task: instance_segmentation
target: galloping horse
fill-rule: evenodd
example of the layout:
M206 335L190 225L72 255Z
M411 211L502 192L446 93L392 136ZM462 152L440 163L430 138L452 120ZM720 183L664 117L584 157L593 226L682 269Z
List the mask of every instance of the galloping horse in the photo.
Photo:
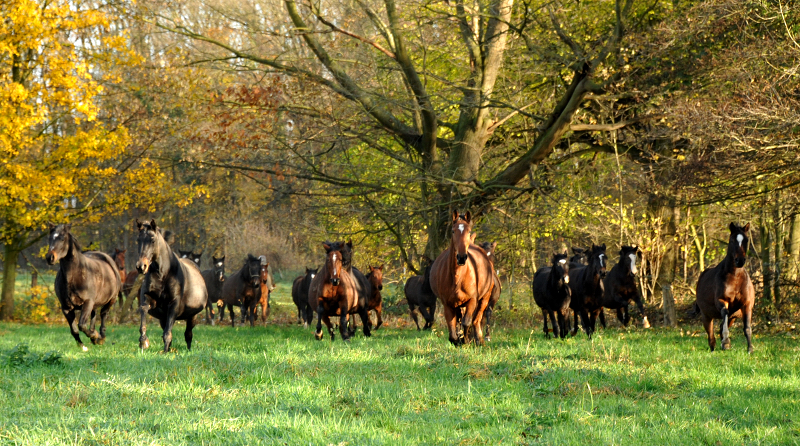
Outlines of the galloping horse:
M222 323L224 316L224 310L226 305L230 313L232 327L235 326L235 318L233 306L240 306L242 309L242 324L244 320L245 313L249 318L252 328L255 324L255 308L261 296L260 277L261 263L260 259L248 253L241 268L226 279L222 291L222 296L221 301L223 305L219 305L220 317L220 323Z
M533 295L536 303L542 310L545 337L549 339L549 332L547 327L548 315L551 321L555 338L565 338L568 331L568 314L571 297L568 257L566 254L553 254L551 267L543 267L536 271L532 284Z
M371 336L370 325L366 308L358 305L358 295L354 278L343 268L342 257L343 241L332 244L325 242L323 246L327 253L326 260L319 273L312 280L309 288L308 301L311 309L317 313L318 319L314 337L318 340L323 340L322 323L326 323L332 342L335 338L330 316L336 315L340 316L339 330L343 340L347 341L350 336L347 325L349 315L357 313L361 316L364 335Z
M569 272L570 280L569 284L571 292L570 307L573 311L574 317L574 326L571 333L574 337L579 328L578 319L580 315L582 328L590 340L595 328L597 316L603 312L603 300L605 292L604 280L607 274L606 268L607 264L606 248L604 244L599 246L593 245L588 254L588 266L575 266L571 262Z
M103 344L106 330L105 323L109 311L121 293L121 282L118 269L111 257L104 253L93 251L82 253L79 243L70 232L71 224L62 224L50 227L49 238L49 249L45 257L49 266L59 262L59 269L55 279L54 289L61 305L62 312L67 320L72 335L84 352L89 350L80 340L79 330L85 333L93 344ZM95 331L95 309L100 308L101 325L99 333ZM80 322L75 324L75 309L81 310Z
M297 309L297 324L303 324L303 328L307 328L313 319L315 314L311 312L311 307L308 303L308 288L311 284L311 282L317 274L317 269L306 268L306 273L302 276L298 276L292 283L292 299Z
M485 311L484 312L484 317L486 321L485 332L486 330L486 341L491 342L491 320L494 307L499 300L502 290L501 283L495 267L494 281L494 285L490 299ZM497 242L483 242L478 245L485 251L494 268L496 259L496 252Z
M218 302L222 297L222 289L225 281L224 268L225 256L218 258L212 255L212 268L201 272L203 278L208 292L208 298L206 308L206 314L207 322L213 326L215 316L213 308L213 304Z
M494 267L484 251L479 247L470 243L470 235L472 223L471 212L461 215L454 210L452 221L452 233L449 247L434 261L431 270L430 281L432 289L443 305L445 320L448 326L450 342L456 346L469 341L469 326L473 327L478 345L484 345L484 338L481 324L484 312L490 300L494 284ZM458 335L456 320L464 309L461 320L464 336L463 341Z
M637 273L636 262L640 249L636 246L622 246L620 253L620 261L609 272L604 282L605 292L602 304L603 307L616 310L618 320L626 327L630 320L628 309L630 301L634 301L642 317L643 328L651 327L644 311L643 300L635 279ZM604 315L601 311L601 322L604 328L606 327Z
M697 285L697 295L695 307L702 315L703 324L707 334L710 351L714 351L716 344L716 339L713 332L713 319L721 319L720 334L722 345L722 351L730 348L730 337L729 329L736 318L742 317L745 337L748 345L748 353L752 353L753 349L751 339L752 334L751 325L752 312L755 300L755 292L748 273L745 269L747 247L749 242L748 235L750 227L749 223L742 227L730 222L729 228L730 234L727 255L720 264L701 273Z
M423 329L428 331L433 326L436 309L437 298L430 286L430 274L433 261L426 256L422 256L421 266L424 270L423 275L410 277L407 281L404 287L404 292L409 308L410 314L416 325L419 331L420 328L418 320L417 309L421 312L425 321Z
M199 270L191 260L178 259L158 229L154 220L149 223L142 223L136 220L139 231L138 240L138 252L139 258L135 267L144 278L139 294L141 320L139 345L141 349L149 347L149 341L146 335L146 319L147 313L158 319L163 330L164 352L168 352L172 342L172 328L176 320L186 320L186 330L184 335L188 350L190 350L193 336L192 331L195 325L195 315L203 310L207 303L208 296L204 281Z
M377 267L373 267L369 265L370 272L366 275L366 279L369 281L371 290L371 295L367 303L367 312L375 310L377 323L374 328L376 330L383 324L382 315L382 297L381 292L383 288L382 282L383 278L383 271L384 265Z

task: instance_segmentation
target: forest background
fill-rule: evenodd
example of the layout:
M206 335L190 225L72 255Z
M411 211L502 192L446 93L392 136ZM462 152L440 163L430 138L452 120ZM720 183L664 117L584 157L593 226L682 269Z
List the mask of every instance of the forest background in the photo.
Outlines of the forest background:
M757 315L763 322L796 317L800 307L800 6L797 1L713 0L708 1L652 0L582 1L538 0L299 0L66 1L9 0L0 4L0 219L3 271L1 319L59 318L53 295L37 284L25 298L14 292L18 271L43 271L42 246L49 222L70 222L83 245L102 250L127 249L128 259L135 257L134 219L151 217L176 234L176 248L204 253L204 267L212 256L227 256L229 273L248 252L267 255L279 280L290 280L304 268L318 265L322 240L353 239L357 266L386 264L388 280L400 282L420 271L421 256L435 257L446 247L449 217L454 208L478 214L478 241L498 241L498 268L507 290L505 309L530 301L529 279L555 252L605 242L613 259L621 243L642 248L640 284L650 308L660 308L665 288L685 308L692 300L697 275L724 257L728 222L752 223L749 269L758 289Z

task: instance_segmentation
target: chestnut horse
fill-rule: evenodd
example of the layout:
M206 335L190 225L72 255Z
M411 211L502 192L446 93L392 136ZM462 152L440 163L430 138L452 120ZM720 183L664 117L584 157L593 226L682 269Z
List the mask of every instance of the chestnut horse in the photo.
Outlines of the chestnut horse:
M494 285L490 299L485 311L484 312L484 317L486 321L485 329L486 333L486 341L491 342L491 321L494 307L499 300L502 291L501 282L495 268L494 281ZM478 245L486 252L486 254L493 266L495 267L497 242L483 242Z
M333 327L329 316L340 316L339 328L342 338L345 342L351 337L347 327L349 315L358 313L362 321L364 336L371 336L368 315L365 306L358 306L358 294L353 276L344 269L342 262L342 250L345 245L344 242L326 243L322 245L326 251L326 261L309 286L308 302L312 310L317 313L318 320L314 336L318 341L323 339L322 325L323 321L328 329L332 342L335 338Z
M55 279L54 289L61 305L62 312L67 320L72 335L84 352L89 350L80 340L79 330L88 336L93 344L104 344L106 329L105 324L107 315L121 292L121 282L118 269L111 257L105 253L94 251L82 253L78 242L70 232L71 224L62 224L50 227L49 240L49 249L45 257L49 266L59 262L59 269ZM101 325L99 334L94 328L95 322L95 311L100 308ZM80 320L76 325L75 310L81 310Z
M262 263L259 276L260 280L260 299L258 303L261 307L261 320L265 323L271 312L270 299L271 291L275 288L273 279L269 269L269 264L266 260L266 256L260 256L259 258Z
M745 337L748 345L748 353L752 353L753 349L751 339L751 320L755 297L754 287L745 268L747 247L749 242L748 234L750 227L749 223L742 227L730 222L729 227L730 233L727 255L720 264L703 272L698 279L695 309L701 313L704 327L707 333L710 350L714 351L716 344L716 339L713 332L713 319L721 319L720 334L722 345L722 350L730 349L730 338L729 329L736 318L742 317Z
M203 310L207 303L208 296L204 281L198 268L190 259L178 259L162 235L154 220L149 223L142 223L136 220L139 231L138 242L138 252L139 258L135 267L144 278L139 292L140 314L141 318L139 343L141 349L149 347L149 341L146 335L146 319L147 313L159 320L163 331L164 352L168 352L172 342L172 328L176 320L186 320L186 330L184 335L188 350L191 350L193 335L192 331L195 325L195 315Z
M369 282L371 286L371 295L367 303L367 312L371 311L375 311L377 319L377 323L374 327L375 330L379 329L383 322L382 317L382 297L381 292L383 288L382 282L383 278L383 271L384 265L377 267L368 266L370 271L366 276L366 278Z
M261 263L260 259L248 253L241 268L236 272L227 277L224 283L222 291L222 297L218 305L220 323L222 323L226 306L230 313L232 327L235 327L235 317L233 307L240 306L242 311L242 324L246 314L249 318L251 327L255 327L255 313L256 307L261 297L261 283L260 279Z
M485 342L481 325L483 314L489 302L494 286L494 267L483 249L471 243L470 235L472 223L471 212L461 215L455 211L453 212L450 245L434 262L431 269L430 283L432 289L443 305L445 319L449 332L449 340L454 346L471 341L468 327L472 326L478 344L482 346ZM456 321L463 311L462 323L464 338L459 337Z

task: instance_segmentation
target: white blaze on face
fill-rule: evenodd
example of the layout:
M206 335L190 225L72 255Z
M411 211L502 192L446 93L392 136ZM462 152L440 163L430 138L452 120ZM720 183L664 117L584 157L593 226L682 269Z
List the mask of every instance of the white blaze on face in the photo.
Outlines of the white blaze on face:
M312 273L310 277L313 279L315 276L316 275Z
M736 238L738 242L740 247L741 247L743 242L744 236L742 234L738 234L736 237Z
M464 224L460 224L459 223L458 228L463 235L464 229L465 231L465 227Z
M337 255L334 253L332 256L332 261L335 263L337 259ZM332 274L334 276L338 275L337 274L335 267L334 268Z
M629 254L630 262L630 267L631 273L635 275L637 273L636 260L636 254Z
M557 262L563 266L566 265L567 261L566 259L561 259ZM569 278L568 274L565 273L564 276L564 281L565 283L569 283Z
M218 262L217 265L218 267L222 267L223 265L223 263L222 262Z
M600 264L601 267L605 267L605 262L604 258L605 256L604 254L600 254L599 256Z

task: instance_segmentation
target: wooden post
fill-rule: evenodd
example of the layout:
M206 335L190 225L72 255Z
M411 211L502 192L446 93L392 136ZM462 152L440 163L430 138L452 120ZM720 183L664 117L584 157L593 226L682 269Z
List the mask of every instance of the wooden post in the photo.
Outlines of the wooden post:
M662 305L664 317L663 320L665 326L670 327L677 327L677 322L674 298L671 284L664 284L662 287Z

